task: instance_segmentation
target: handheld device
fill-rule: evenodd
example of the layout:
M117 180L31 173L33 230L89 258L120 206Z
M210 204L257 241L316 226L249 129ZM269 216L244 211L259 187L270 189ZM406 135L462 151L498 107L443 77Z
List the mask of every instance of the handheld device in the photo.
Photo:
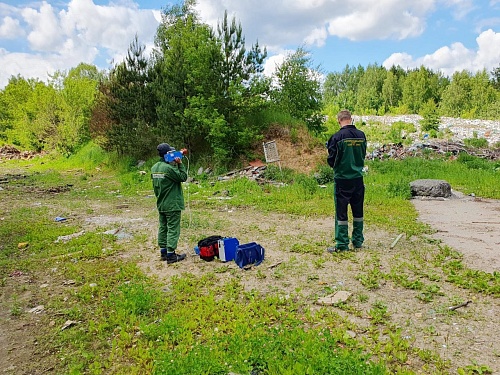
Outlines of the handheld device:
M164 157L165 161L169 163L174 161L176 157L181 158L188 153L187 149L182 149L179 151L176 150L170 151L164 155Z

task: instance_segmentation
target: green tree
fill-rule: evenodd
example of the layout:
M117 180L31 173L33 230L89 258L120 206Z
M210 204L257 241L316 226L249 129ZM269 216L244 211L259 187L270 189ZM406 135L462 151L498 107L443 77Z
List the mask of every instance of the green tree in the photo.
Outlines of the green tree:
M495 89L500 91L500 63L499 66L495 68L490 72L491 74L491 82L493 86Z
M430 100L433 100L436 104L440 102L441 94L447 82L440 73L435 73L431 70L423 66L418 69L416 69L409 72L404 80L402 92L402 104L406 105L410 113L418 113L421 107Z
M464 70L460 72L455 72L452 77L451 82L443 92L440 108L442 114L451 117L460 117L462 113L470 112L471 108L471 96L472 80L469 72Z
M99 82L103 76L94 65L81 63L76 67L71 69L67 74L63 72L56 72L52 78L53 85L59 88L58 93L61 100L60 124L55 135L56 139L54 141L57 149L66 154L73 153L76 149L90 140L90 121L98 90Z
M452 117L477 118L491 118L495 112L493 108L498 99L498 94L489 78L488 74L485 69L474 74L468 71L454 72L450 83L443 92L441 106L441 114Z
M60 151L60 147L59 139L62 126L62 116L64 109L64 105L57 91L53 85L47 85L41 82L37 82L33 89L33 93L26 104L27 111L32 114L28 122L29 126L29 132L30 146L38 150L47 149Z
M361 113L365 112L371 112L378 113L380 110L385 113L383 106L382 88L387 76L387 72L384 67L375 64L370 66L369 64L359 82L357 93L357 111Z
M290 114L296 119L304 121L310 130L316 132L320 132L323 130L322 119L320 112L322 108L322 98L319 68L313 68L310 54L302 48L298 48L294 53L288 55L275 72L276 84L276 88L273 90L272 97L278 107Z
M7 105L4 92L0 90L0 140L6 141L7 137L6 132L7 128L11 127L10 120L10 115L7 108Z
M156 37L156 49L154 65L155 74L153 84L155 94L158 99L157 113L158 117L157 136L162 140L166 141L178 147L185 147L196 153L211 147L207 142L211 127L215 124L224 123L223 115L217 111L216 107L218 96L218 90L221 86L217 72L217 64L221 58L219 45L211 29L199 21L194 10L195 1L187 1L180 5L175 5L165 10Z
M2 92L2 115L0 119L0 133L5 142L26 148L30 148L29 137L30 132L29 127L29 121L34 118L35 114L27 110L26 104L30 99L33 94L34 87L37 81L33 80L27 80L19 75L10 77L8 84Z
M388 71L382 87L382 98L385 112L389 111L393 108L398 107L402 98L402 81L404 80L405 74L404 70L398 66L392 66Z
M114 67L110 73L109 80L104 82L100 89L105 98L105 107L107 111L106 145L108 149L117 151L119 155L127 155L133 158L141 158L150 155L151 145L155 142L154 127L156 123L156 99L152 91L150 80L149 62L144 53L145 47L140 44L136 35L129 47L125 60Z
M336 73L331 73L327 74L323 87L323 98L324 102L331 106L331 105L336 106L341 109L347 109L351 111L355 110L357 99L357 93L360 81L366 70L360 65L353 67L346 65L342 72Z
M440 119L438 112L436 103L431 98L427 102L422 105L419 114L424 118L420 122L421 130L425 132L429 132L430 136L435 138L439 129Z
M493 84L490 80L487 71L484 69L479 71L472 77L471 96L471 111L470 116L472 117L487 118L489 109L492 104L496 102L499 97L499 92L494 88Z
M261 139L261 130L264 125L256 115L260 111L267 105L263 99L269 90L269 81L263 77L263 62L267 54L266 49L262 50L257 42L251 46L251 51L246 51L245 42L241 25L234 17L229 23L226 10L222 21L217 28L218 42L220 46L221 58L218 65L220 87L216 106L219 113L223 114L225 123L211 129L209 137L211 143L218 158L227 160L237 155L239 151L244 150L255 144L255 141Z
M225 163L248 151L261 136L263 124L258 115L267 104L265 98L270 83L262 75L263 68L262 64L266 54L257 43L247 52L241 26L234 18L229 22L226 13L216 32L199 21L193 9L195 1L186 1L181 5L176 5L166 10L157 33L157 52L155 60L155 91L159 101L158 110L160 129L169 129L164 132L172 143L182 144L198 154L211 152L217 161Z

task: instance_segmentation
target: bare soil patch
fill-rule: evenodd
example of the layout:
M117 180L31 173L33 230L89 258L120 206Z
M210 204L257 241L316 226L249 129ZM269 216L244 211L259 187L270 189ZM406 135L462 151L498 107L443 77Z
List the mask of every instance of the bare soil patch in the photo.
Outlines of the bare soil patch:
M449 198L421 198L413 199L412 202L419 213L419 219L430 225L436 232L433 237L442 241L447 245L461 252L464 256L464 262L471 268L488 272L500 272L500 201L467 196L459 192L453 192L453 196Z

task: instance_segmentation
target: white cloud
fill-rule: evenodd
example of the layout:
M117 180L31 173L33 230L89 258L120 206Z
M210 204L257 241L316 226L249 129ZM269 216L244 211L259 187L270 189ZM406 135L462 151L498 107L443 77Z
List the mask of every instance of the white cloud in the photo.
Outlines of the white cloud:
M307 45L315 45L318 47L323 47L327 38L327 32L326 28L317 28L312 31L304 40Z
M451 45L440 48L433 53L422 57L416 58L404 53L394 53L389 58L384 61L383 66L388 68L394 65L399 65L404 68L416 68L423 65L435 71L439 71L448 76L452 76L455 71L467 70L474 73L483 69L489 71L498 65L500 58L500 33L497 33L490 29L480 34L476 39L478 47L475 50L466 48L463 44L458 42Z
M387 0L382 0L375 3L368 1L363 1L363 6L356 6L341 15L333 17L329 22L329 34L355 41L374 39L404 39L420 35L424 31L425 25L425 16L434 9L434 1L428 0L422 0L417 2L409 1Z
M92 0L73 0L69 3L68 10L61 11L61 22L64 29L81 39L81 41L90 45L97 45L115 52L126 50L130 44L135 34L137 34L140 40L152 40L158 25L154 10L139 10L136 6L132 7L123 5L105 6L95 5Z
M8 14L0 24L0 37L20 38L21 32L19 22L23 22L29 45L34 54L12 52L2 49L0 53L0 87L6 86L10 76L20 74L24 77L46 80L48 74L60 70L68 70L82 62L94 64L97 57L109 64L113 59L117 62L121 60L137 33L140 42L146 45L149 52L152 47L152 42L158 26L159 10L139 10L136 3L124 1L106 6L95 5L93 0L72 0L65 9L60 10L46 1L34 5L19 7L0 7L0 14Z
M454 8L453 13L454 17L459 20L465 18L476 6L473 0L443 0L445 5L449 7Z
M56 55L17 53L9 53L4 49L0 49L0 65L2 68L0 71L0 84L3 88L8 82L8 79L12 76L16 76L19 74L26 78L37 78L42 80L46 80L49 78L49 74L53 74L57 70L62 70L67 67L66 62L62 60Z
M39 11L32 8L27 8L23 9L22 13L24 20L29 26L31 30L28 36L28 40L33 50L38 51L47 51L47 52L56 50L59 45L64 42L64 36L61 32L58 19L51 5L43 1Z
M264 64L264 75L268 76L272 76L273 74L276 70L284 61L288 53L284 52L272 56L267 59L266 60Z
M380 0L376 2L369 0L346 1L342 0L264 0L242 1L218 0L199 0L196 8L204 21L211 25L216 26L226 8L230 16L236 16L237 20L241 21L248 42L252 43L258 38L260 43L267 46L272 51L286 45L295 45L307 44L319 46L323 46L328 36L335 36L352 40L385 39L389 38L402 39L422 34L425 26L425 18L434 8L435 0Z
M24 31L22 29L18 20L8 16L3 18L0 22L0 38L5 39L14 39L24 35Z

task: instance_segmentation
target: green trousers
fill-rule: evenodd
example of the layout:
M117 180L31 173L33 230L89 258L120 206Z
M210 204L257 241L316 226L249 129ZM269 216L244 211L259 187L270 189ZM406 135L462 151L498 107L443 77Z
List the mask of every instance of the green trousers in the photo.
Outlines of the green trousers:
M345 250L348 249L350 240L349 237L349 230L347 221L339 221L335 216L335 239L336 247L341 250ZM352 231L351 238L352 243L355 248L360 248L364 241L363 229L364 225L363 218L353 218L353 227Z
M166 249L168 253L176 250L180 234L181 215L181 211L159 212L158 246L162 249Z
M335 220L335 239L336 247L340 250L348 250L350 240L355 248L360 248L364 242L363 229L364 224L363 219L364 189L363 178L349 180L336 180L334 186ZM349 238L348 217L348 206L351 207L353 218L353 228L351 238Z

